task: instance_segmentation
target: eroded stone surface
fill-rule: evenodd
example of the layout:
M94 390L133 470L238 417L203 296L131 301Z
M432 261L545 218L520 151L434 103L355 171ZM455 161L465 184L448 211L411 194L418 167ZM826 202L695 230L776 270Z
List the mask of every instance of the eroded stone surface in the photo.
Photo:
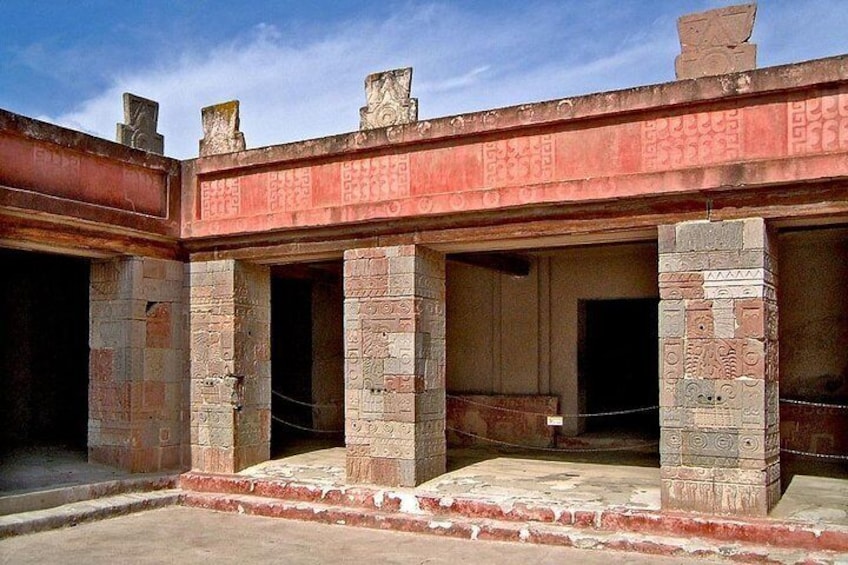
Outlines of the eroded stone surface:
M678 21L678 30L681 46L681 54L676 58L675 65L677 79L696 78L750 70L756 68L756 45L747 43L752 33L756 12L756 3L732 6L682 16Z
M239 101L235 100L205 107L201 111L204 137L200 142L200 157L205 156L242 151L246 148L244 134L239 131L240 124L239 111Z
M412 68L408 67L375 73L368 76L365 81L367 105L360 109L360 130L374 129L416 122L418 114L418 99L410 97L411 92Z
M659 227L660 264L674 256L686 257L659 274L661 391L660 402L662 485L663 507L726 514L765 515L779 499L780 482L778 425L776 271L771 239L762 218L721 222L698 221ZM758 268L750 268L753 253L759 255ZM714 268L720 255L721 268Z
M123 93L124 123L117 124L117 130L116 141L124 145L162 155L164 151L164 138L157 131L159 103L130 93Z
M347 450L347 479L353 483L371 483L395 486L413 486L443 473L446 459L445 418L445 255L421 247L406 245L346 251L344 256L345 394L345 435Z
M190 349L191 377L190 381L192 468L209 472L231 473L268 459L270 447L270 385L270 274L268 268L235 261L191 262L189 279L191 345Z
M88 447L90 461L114 465L133 472L147 472L181 467L184 455L182 411L186 345L183 286L184 268L182 262L136 257L92 261L90 278L89 391Z

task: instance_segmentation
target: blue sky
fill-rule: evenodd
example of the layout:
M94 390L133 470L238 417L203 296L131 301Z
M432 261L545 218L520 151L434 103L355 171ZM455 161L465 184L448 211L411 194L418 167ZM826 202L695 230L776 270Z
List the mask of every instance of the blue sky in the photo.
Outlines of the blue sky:
M413 95L419 98L419 117L423 119L477 110L674 80L674 58L680 50L675 25L679 15L734 3L714 0L650 0L396 1L364 2L324 1L252 1L4 0L0 33L0 108L114 139L115 123L122 119L121 92L128 91L160 101L160 132L165 135L165 153L180 158L196 156L202 106L231 99L240 99L242 127L249 148L351 131L358 127L358 108L364 104L363 80L370 72L403 66L414 66ZM761 0L752 41L758 44L758 65L762 67L848 53L848 0Z

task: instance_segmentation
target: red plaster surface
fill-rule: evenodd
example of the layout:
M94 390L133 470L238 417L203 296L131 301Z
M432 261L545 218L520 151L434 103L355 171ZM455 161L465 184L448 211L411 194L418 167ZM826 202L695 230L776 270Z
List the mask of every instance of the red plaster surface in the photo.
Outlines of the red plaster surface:
M848 417L843 409L835 408L782 404L780 408L780 428L781 448L826 455L843 455L848 453Z
M556 428L547 425L545 415L558 415L558 396L476 395L451 395L446 400L447 415L446 426L491 439L521 445L553 447ZM450 444L463 446L488 443L469 436L455 433L448 430L448 440Z
M848 552L848 529L838 526L782 522L777 520L724 518L679 513L615 508L593 509L548 507L541 503L535 505L517 504L506 506L495 500L473 499L416 491L403 491L405 506L409 505L408 496L414 496L419 512L424 513L424 524L429 524L430 520L485 519L527 525L558 525L596 532L630 532L647 534L706 538L719 542L740 542L819 551ZM419 531L409 520L422 517L405 513L401 506L401 495L376 487L324 487L304 485L292 482L258 479L228 475L215 475L190 472L180 476L179 487L185 491L183 502L188 505L228 511L267 512L274 516L335 522L340 519L351 525L370 525L372 520L384 523L386 527L407 531ZM256 506L248 510L243 495L255 497ZM493 534L489 539L512 539L511 534ZM374 512L397 522L391 525L375 517ZM617 549L645 551L635 547L621 547ZM302 503L297 505L285 505L282 500ZM557 536L556 531L546 530L549 536ZM323 512L331 504L332 513ZM467 536L464 531L452 535ZM622 540L622 544L639 543Z
M0 184L67 199L163 218L167 216L167 189L165 173L130 164L118 162L51 143L24 138L6 133L0 133Z
M580 202L718 188L729 185L774 183L843 175L848 141L848 87L833 91L814 91L784 96L781 102L769 100L686 107L659 115L646 113L610 121L558 122L544 129L511 131L507 136L453 141L450 146L409 145L390 153L342 156L320 164L295 164L267 159L263 171L236 168L210 176L215 171L204 167L193 186L195 205L183 234L193 237L385 219L457 213L561 202ZM739 170L733 164L754 162L758 165Z

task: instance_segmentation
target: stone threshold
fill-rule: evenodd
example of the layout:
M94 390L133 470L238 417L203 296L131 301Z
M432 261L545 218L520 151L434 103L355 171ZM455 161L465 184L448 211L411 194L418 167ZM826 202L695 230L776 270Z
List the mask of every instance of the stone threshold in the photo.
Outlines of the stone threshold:
M372 486L317 486L290 481L190 472L180 476L181 502L189 506L319 521L424 532L479 539L487 520L496 522L491 539L563 544L584 547L575 540L587 534L598 536L598 547L655 553L648 541L642 548L641 536L662 537L676 540L676 546L665 544L659 553L689 556L684 543L696 539L710 549L697 550L700 556L728 557L732 553L735 559L749 560L763 550L765 562L785 562L767 560L769 553L779 550L813 552L848 552L848 526L781 521L774 518L748 519L615 507L596 508L551 504L513 502L506 504L481 497L444 495L412 489L388 489ZM747 557L735 554L742 545L755 553Z
M510 541L581 548L705 559L722 562L769 563L839 563L848 550L848 526L793 523L769 519L746 520L625 508L583 508L552 504L494 501L478 496L451 496L411 489L385 489L374 486L318 486L291 481L189 472L179 477L179 488L119 493L50 508L0 516L0 539L70 526L131 513L175 505L253 515L480 540Z

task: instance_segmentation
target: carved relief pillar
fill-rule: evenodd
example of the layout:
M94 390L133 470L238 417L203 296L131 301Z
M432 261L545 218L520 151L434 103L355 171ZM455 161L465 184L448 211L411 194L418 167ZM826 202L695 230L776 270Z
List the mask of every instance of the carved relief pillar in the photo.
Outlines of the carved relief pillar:
M347 461L347 481L351 483L371 483L392 486L414 486L444 473L446 460L445 411L445 255L417 246L402 246L350 250L345 252L344 277L345 309L345 406Z
M230 260L190 262L189 294L190 306L190 381L191 421L190 425L192 469L206 472L233 473L268 459L270 455L271 378L270 365L270 273L268 267Z
M183 384L187 341L184 312L184 264L178 261L133 257L92 261L90 274L89 389L89 457L91 461L117 466L133 472L146 472L179 468L183 462L182 414L184 397Z
M663 508L690 510L722 514L765 515L775 505L780 495L776 277L775 253L763 218L717 222L700 221L660 227L659 231L661 468Z

